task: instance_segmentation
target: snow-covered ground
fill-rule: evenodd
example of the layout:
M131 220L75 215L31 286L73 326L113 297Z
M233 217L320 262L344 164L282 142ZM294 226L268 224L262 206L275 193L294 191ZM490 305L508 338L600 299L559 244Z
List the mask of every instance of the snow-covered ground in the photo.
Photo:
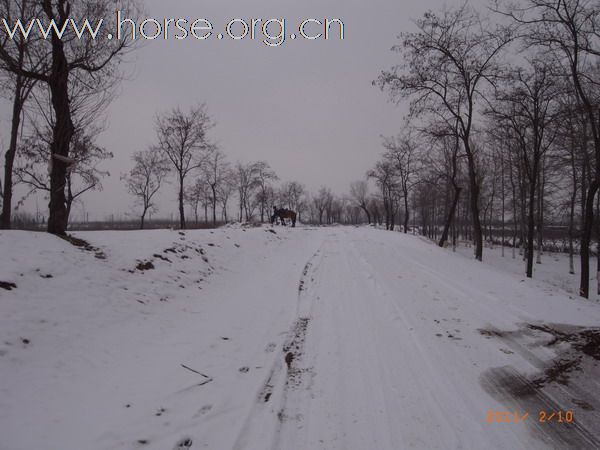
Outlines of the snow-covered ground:
M561 253L546 252L541 257L541 264L536 263L535 257L533 267L535 280L543 282L538 285L542 288L548 288L547 284L565 291L573 295L578 295L580 278L580 262L578 254L574 258L574 274L569 274L569 258L567 254ZM519 255L519 249L515 249L514 256L512 248L506 247L503 257L501 247L495 246L491 248L486 246L484 250L484 262L500 269L519 276L525 278L526 265L522 255ZM599 299L596 292L597 282L597 259L593 256L590 260L590 297L594 300ZM473 248L465 245L458 245L455 251L469 258L473 256Z
M600 330L600 304L575 297L542 279L528 280L508 269L480 263L412 236L366 228L339 227L257 228L232 227L215 230L75 233L95 248L83 249L44 233L0 232L0 347L0 449L171 449L175 448L240 449L367 449L598 448L600 444ZM498 410L530 414L524 423L503 423L487 420ZM540 411L552 412L573 411L575 423L539 422Z

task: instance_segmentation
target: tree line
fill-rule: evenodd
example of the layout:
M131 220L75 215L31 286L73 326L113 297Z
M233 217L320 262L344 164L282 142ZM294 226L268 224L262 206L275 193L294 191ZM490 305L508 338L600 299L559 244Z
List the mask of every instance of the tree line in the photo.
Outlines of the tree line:
M525 274L532 278L535 258L543 251L545 228L560 225L567 233L571 274L574 270L573 257L579 251L581 272L580 296L589 297L589 263L593 233L599 234L598 207L600 201L597 194L600 181L600 6L596 0L524 0L519 2L497 1L483 13L467 3L428 12L416 21L416 31L402 33L393 49L398 63L381 73L374 83L394 101L409 106L401 134L383 140L385 154L368 174L377 186L386 226L392 230L401 217L404 231L408 230L411 216L422 232L444 246L449 240L464 239L473 243L475 259L482 261L485 241L518 248L525 259ZM599 289L600 294L600 255L598 251Z
M1 204L0 229L11 229L15 210L31 195L42 192L48 200L47 232L65 235L72 216L72 206L87 192L102 189L102 180L111 174L102 169L102 162L113 157L112 152L98 145L97 138L105 129L103 117L123 76L122 68L127 56L135 49L135 43L127 36L122 40L80 38L71 27L63 27L69 20L108 19L119 9L130 18L142 17L142 3L135 0L0 0L0 16L9 24L39 19L46 23L52 21L64 32L60 39L54 32L46 39L34 33L25 38L17 32L12 40L5 34L0 42L0 93L12 102L10 138L5 154L0 194ZM157 194L166 183L174 181L177 188L177 202L180 228L187 227L186 210L192 213L196 222L239 221L269 220L272 206L289 208L307 214L306 221L333 222L360 221L347 199L335 198L329 189L323 188L313 200L302 183L294 181L275 185L279 178L266 161L232 164L221 149L210 140L208 133L214 124L204 103L184 111L178 107L158 115L154 124L156 138L152 147L133 153L132 168L122 179L139 209L140 227L144 227L148 215L157 212ZM26 187L25 197L15 200L13 192L17 184ZM232 201L236 197L235 217L229 217Z
M137 152L132 157L133 167L129 173L123 177L129 191L139 208L140 228L144 228L147 215L158 211L157 194L167 181L175 179L180 228L186 228L188 221L186 214L192 213L195 224L202 223L215 224L228 221L251 222L264 222L270 220L273 207L295 210L303 222L316 224L351 223L356 224L364 222L360 206L355 204L349 196L337 196L328 187L321 187L316 194L311 194L303 184L297 181L278 183L280 178L266 161L239 162L232 164L223 151L210 141L207 132L214 124L207 112L205 105L200 105L184 112L179 107L158 116L155 122L156 143L146 150ZM368 190L367 183L363 182L366 196Z
M214 123L203 103L186 110L176 108L156 115L154 144L132 155L132 168L122 179L139 207L140 227L157 208L156 195L168 181L176 186L180 228L186 228L190 213L196 222L269 220L273 205L298 211L301 221L321 224L366 222L379 224L391 230L420 232L444 246L462 241L472 243L476 260L483 260L485 243L510 248L524 258L525 274L530 278L550 235L564 234L572 274L577 254L580 260L580 295L588 298L592 239L600 236L599 206L600 156L600 5L594 0L498 0L482 11L466 3L428 12L415 21L416 30L402 33L393 49L396 64L381 72L373 84L387 94L391 101L407 105L408 112L399 135L382 138L383 156L342 196L323 186L312 195L300 181L278 183L279 177L266 161L232 163L208 135ZM74 202L89 191L102 189L102 162L113 154L96 143L104 127L102 117L121 79L126 56L136 48L131 40L79 39L68 26L61 40L54 34L47 39L33 35L0 40L0 92L11 101L11 120L1 187L0 228L10 228L13 211L25 199L15 200L12 191L17 182L28 187L28 193L44 192L49 202L47 228L50 233L65 235ZM132 18L142 16L141 2L133 0L0 0L0 16L10 22L40 18L63 27L67 19L109 18L117 8Z

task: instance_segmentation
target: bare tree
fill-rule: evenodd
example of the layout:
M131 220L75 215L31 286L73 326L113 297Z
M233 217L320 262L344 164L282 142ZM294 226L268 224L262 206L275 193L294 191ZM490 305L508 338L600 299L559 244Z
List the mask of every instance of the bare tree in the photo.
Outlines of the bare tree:
M457 209L459 205L461 194L463 190L461 177L460 138L455 122L453 126L445 122L440 123L433 123L425 130L421 134L433 151L428 152L421 156L423 165L428 167L435 173L435 177L440 181L444 180L446 185L444 190L449 198L452 191L451 199L446 202L447 212L445 216L443 230L437 245L443 248L448 240L450 231L455 222ZM452 243L455 244L455 238Z
M386 230L394 230L398 199L397 191L398 185L398 175L393 162L386 158L381 159L383 160L378 161L373 169L367 172L367 177L374 179L380 193L383 207L386 226Z
M204 221L208 223L208 209L211 203L210 194L210 188L206 181L199 177L193 185L186 188L185 195L185 201L191 206L194 213L196 225L199 223L199 215L198 211L201 206L204 210Z
M505 122L510 128L514 144L520 151L529 190L528 197L527 230L527 254L526 274L530 279L533 275L534 236L536 225L535 213L536 209L536 194L541 171L543 157L554 141L557 128L554 123L556 119L558 106L557 101L558 97L557 86L549 67L538 60L533 60L529 69L518 68L512 71L506 89L497 92L497 105L494 109L494 115L498 121ZM542 225L538 223L538 228Z
M600 15L597 2L593 0L526 0L524 4L502 3L495 8L521 26L525 45L541 48L547 59L552 59L555 69L562 69L564 75L570 78L581 108L585 113L592 139L595 159L592 178L586 189L581 188L584 201L583 228L581 238L580 253L581 263L580 296L587 298L589 294L589 249L594 220L594 200L600 185L600 111L597 106L599 97L600 75L598 68L600 56ZM598 285L600 291L600 272L598 272Z
M368 184L365 180L360 180L351 183L350 190L350 196L352 200L365 214L367 218L367 221L370 225L371 221L371 215L368 207L369 199L369 195Z
M565 94L561 96L560 116L556 123L560 130L557 139L557 145L567 150L558 156L562 166L570 172L569 186L570 194L565 203L565 208L568 212L568 236L569 274L575 274L574 260L575 256L575 243L577 224L576 214L579 206L577 199L582 190L587 192L585 174L591 172L590 162L589 141L587 137L587 121L584 114L579 106L575 93L570 90L566 89ZM581 203L586 204L584 196Z
M24 64L20 63L9 38L5 38L0 47L0 69L43 83L47 86L50 92L54 115L52 139L50 147L50 158L51 162L48 231L55 234L65 234L68 217L66 192L68 168L73 162L70 153L72 140L76 131L73 121L71 106L71 90L74 79L79 79L81 85L100 95L107 89L112 88L119 77L118 67L131 44L131 39L95 39L86 32L81 38L69 23L89 24L92 33L95 27L88 22L113 16L115 10L121 10L130 17L136 17L135 0L129 0L40 0L40 20L44 19L49 24L52 20L58 29L51 31L48 39L35 40L35 48L28 48ZM0 16L7 17L10 12L4 9L9 3L0 3ZM64 30L61 36L58 30ZM99 26L94 30L99 31Z
M256 196L256 200L261 211L261 222L264 222L265 218L269 219L270 216L265 216L272 208L272 207L276 205L279 194L277 189L273 185L267 184L265 188L257 191Z
M429 12L416 22L419 32L401 34L402 44L392 49L402 56L403 62L389 71L383 71L376 83L396 100L411 98L411 112L414 116L433 114L444 117L449 124L457 120L460 136L467 159L470 188L470 195L476 259L481 260L483 246L479 199L480 188L476 153L472 140L472 133L477 112L476 107L482 96L482 87L485 82L493 80L498 71L498 54L512 40L509 30L495 26L465 3L457 9L443 10L440 14Z
M5 153L5 158L3 187L0 191L2 202L2 210L0 214L0 229L11 229L11 224L13 185L13 172L15 159L18 147L19 130L22 125L21 120L25 104L38 79L25 77L20 71L26 67L26 60L34 56L28 53L28 48L37 44L29 42L21 33L11 40L7 40L1 43L13 57L16 65L19 70L15 71L3 71L0 75L4 77L2 91L12 98L12 108L10 138L9 145ZM39 4L31 0L1 0L0 7L4 18L9 24L18 18L27 23L39 14ZM40 38L37 36L32 36L32 41ZM40 58L36 58L39 64L43 64Z
M125 178L128 190L136 198L136 202L141 208L140 225L140 229L144 229L146 213L155 213L157 209L154 199L170 170L168 163L165 159L164 155L157 148L151 148L148 150L135 152L132 158L134 162L134 166Z
M404 202L404 233L408 233L408 225L410 216L409 205L409 193L415 178L417 167L417 144L408 132L406 135L400 135L397 137L392 137L384 138L383 145L387 151L385 158L389 159L393 164L398 176L398 182Z
M109 175L107 171L100 169L99 165L102 161L112 158L113 154L95 143L96 136L99 130L91 128L86 131L78 127L74 133L70 147L71 151L67 167L65 183L65 221L67 226L73 203L88 191L102 189L101 179ZM52 131L50 126L40 130L36 129L33 136L25 140L19 152L18 164L15 169L15 174L19 183L23 183L29 187L29 194L39 191L43 191L51 195L52 185L47 178L48 163L50 156L52 136Z
M240 222L244 220L244 212L245 214L245 220L250 221L251 204L254 198L253 193L260 185L259 173L257 163L237 163L235 170L235 181L237 189L239 204L239 218Z
M218 193L219 202L220 202L222 210L222 217L225 222L228 222L228 204L230 199L232 195L236 190L236 173L228 167L227 168L223 176L223 179L219 186ZM248 214L251 215L253 214L253 209L252 205L249 205Z
M326 187L321 187L317 194L313 197L312 201L313 205L316 210L319 224L323 224L323 216L326 210L328 214L327 221L329 223L334 199L332 193L330 189Z
M177 179L180 228L186 229L184 204L185 196L185 183L188 176L194 171L202 167L212 158L216 150L214 146L209 140L207 132L215 125L207 112L205 105L201 105L192 108L186 113L177 108L168 113L163 114L157 117L155 126L158 139L158 147L170 162L174 168ZM216 209L216 195L213 207Z
M296 181L287 182L282 185L279 193L280 207L286 207L297 212L299 216L307 205L306 202L306 189L304 185Z
M258 184L258 191L256 195L260 210L261 223L265 221L265 215L269 209L270 192L272 195L272 183L279 179L277 175L267 162L263 161L258 161L255 165L256 177Z
M336 196L332 194L330 198L330 201L326 202L326 210L327 222L328 224L343 223L347 220L343 215L347 205L346 198Z
M230 163L226 159L226 155L221 151L215 148L211 153L202 166L202 175L209 188L210 199L212 210L212 217L213 225L216 225L217 219L217 205L219 201L219 193L223 183L231 181Z

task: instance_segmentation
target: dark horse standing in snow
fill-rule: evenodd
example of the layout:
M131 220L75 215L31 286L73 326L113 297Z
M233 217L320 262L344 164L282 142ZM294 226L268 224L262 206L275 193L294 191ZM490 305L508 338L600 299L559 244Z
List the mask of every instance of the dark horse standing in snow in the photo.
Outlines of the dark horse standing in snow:
M285 218L292 220L292 227L295 227L297 215L295 211L290 210L282 208L283 209L277 209L274 205L273 210L273 214L271 218L271 224L274 224L276 219L279 218L283 226L285 226Z

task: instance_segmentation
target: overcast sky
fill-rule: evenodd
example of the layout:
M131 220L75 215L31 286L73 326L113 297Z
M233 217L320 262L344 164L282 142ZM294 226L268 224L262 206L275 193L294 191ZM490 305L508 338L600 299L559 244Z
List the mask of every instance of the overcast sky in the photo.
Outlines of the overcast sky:
M281 47L269 48L259 41L222 39L147 42L132 55L127 68L131 78L121 84L118 95L108 109L106 130L98 142L114 153L115 158L102 166L111 172L111 177L103 181L103 192L85 194L85 209L92 218L103 218L110 214L121 215L131 210L133 201L119 177L131 168L131 153L145 149L156 140L152 122L156 114L179 105L184 108L203 101L217 124L210 134L232 161L267 160L284 181L298 180L314 191L324 184L340 194L347 192L352 181L362 178L381 153L380 136L399 132L405 110L388 102L387 97L371 84L381 70L397 63L397 57L390 50L399 32L415 29L412 21L427 10L443 7L443 2L431 0L305 0L301 2L277 0L239 0L203 2L196 0L144 0L146 16L161 19L165 17L208 18L220 30L230 18L286 18L290 34L298 22L306 18L339 18L345 22L345 40L287 40ZM159 215L165 217L176 211L175 190L173 183L162 191ZM9 115L3 99L2 140L6 145ZM75 206L74 215L77 220L82 212L81 206ZM45 201L39 200L40 209L45 210ZM30 201L27 209L35 208L35 203Z

